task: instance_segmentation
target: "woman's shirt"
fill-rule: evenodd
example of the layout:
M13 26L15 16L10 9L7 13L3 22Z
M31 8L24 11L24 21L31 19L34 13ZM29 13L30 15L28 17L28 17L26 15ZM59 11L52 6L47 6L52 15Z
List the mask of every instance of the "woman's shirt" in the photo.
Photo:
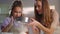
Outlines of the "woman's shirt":
M56 31L56 29L59 24L59 15L57 11L54 10L52 10L52 13L53 15L52 14L53 22L51 23L51 28L54 28L54 31ZM44 34L44 31L41 30L41 34ZM55 32L54 33L55 33Z

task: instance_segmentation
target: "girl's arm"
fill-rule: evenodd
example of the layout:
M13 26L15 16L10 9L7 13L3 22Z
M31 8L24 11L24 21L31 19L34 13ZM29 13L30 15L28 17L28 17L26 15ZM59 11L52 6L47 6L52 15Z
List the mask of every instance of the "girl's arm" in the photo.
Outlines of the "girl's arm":
M12 28L13 24L13 17L12 17L10 22L5 28L3 25L2 32L7 32ZM6 21L7 21L7 20L6 19Z

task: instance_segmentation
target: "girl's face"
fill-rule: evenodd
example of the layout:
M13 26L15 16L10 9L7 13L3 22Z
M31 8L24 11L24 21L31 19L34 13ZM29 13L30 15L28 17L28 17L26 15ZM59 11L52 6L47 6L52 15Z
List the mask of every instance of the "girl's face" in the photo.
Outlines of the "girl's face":
M22 14L22 8L20 7L15 7L13 10L13 15L16 19L16 17L20 17Z
M36 8L35 8L38 12L40 15L42 13L41 9L42 11L42 1L36 1L35 4Z

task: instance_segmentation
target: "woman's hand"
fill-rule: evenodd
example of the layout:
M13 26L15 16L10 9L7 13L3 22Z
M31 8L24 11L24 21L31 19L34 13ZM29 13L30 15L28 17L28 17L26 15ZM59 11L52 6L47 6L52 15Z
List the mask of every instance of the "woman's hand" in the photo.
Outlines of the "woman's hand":
M36 27L39 23L39 22L32 18L31 17L32 23L31 21L28 25L32 27L34 34L39 34L40 33L39 30L41 30Z
M31 21L28 25L32 26L36 26L40 24L39 22L32 18L31 17L32 23Z
M34 34L39 34L40 33L40 29L39 29L35 26L33 26L33 30Z

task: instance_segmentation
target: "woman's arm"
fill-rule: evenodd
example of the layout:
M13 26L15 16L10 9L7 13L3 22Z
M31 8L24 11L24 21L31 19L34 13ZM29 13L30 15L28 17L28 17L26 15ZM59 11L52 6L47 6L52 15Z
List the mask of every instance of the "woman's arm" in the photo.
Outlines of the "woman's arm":
M54 30L54 28L47 28L43 26L43 25L39 23L37 26L47 34L53 34Z
M55 28L59 22L59 16L57 12L55 10L53 16L53 21L50 28L47 28L40 23L34 19L32 19L33 21L34 22L29 24L35 25L39 28L45 32L45 34L53 34L53 33L55 29Z
M35 21L29 24L30 25L34 25L38 27L39 29L44 31L45 32L47 33L45 34L52 34L54 30L55 29L51 28L49 29L44 26L38 22L36 20L32 19L33 20Z
M38 25L37 26L42 30L45 32L47 33L45 34L53 34L54 31L56 27L59 22L59 17L58 13L54 10L53 11L53 21L50 28L47 28L42 25L43 24L38 23Z

